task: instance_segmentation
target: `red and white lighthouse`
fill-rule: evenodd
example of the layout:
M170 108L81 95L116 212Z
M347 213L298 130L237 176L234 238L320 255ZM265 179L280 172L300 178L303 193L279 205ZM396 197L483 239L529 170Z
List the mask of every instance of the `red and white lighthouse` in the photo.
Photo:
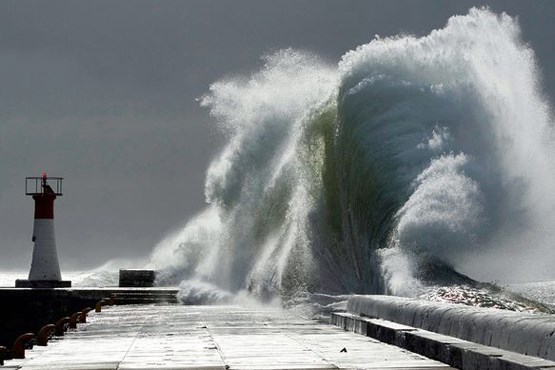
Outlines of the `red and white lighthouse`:
M71 282L62 280L57 254L56 245L54 223L54 202L57 197L62 195L62 182L63 178L57 177L49 177L44 172L41 177L30 177L26 178L26 195L31 195L35 202L33 233L32 240L34 244L31 267L28 280L16 280L16 287L50 288L61 287L71 287Z

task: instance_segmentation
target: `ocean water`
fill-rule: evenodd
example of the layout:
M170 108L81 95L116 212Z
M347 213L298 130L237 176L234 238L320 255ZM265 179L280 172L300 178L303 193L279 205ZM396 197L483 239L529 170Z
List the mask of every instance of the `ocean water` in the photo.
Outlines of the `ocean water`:
M543 97L533 50L521 40L518 22L509 15L473 8L466 15L452 16L444 27L422 37L407 35L375 39L348 52L336 63L325 62L315 54L300 50L285 49L263 56L265 66L249 75L226 78L212 84L199 103L209 111L215 127L225 134L229 141L208 169L205 188L207 208L155 247L149 265L160 271L160 283L181 284L183 301L196 297L216 301L247 294L263 301L282 300L290 303L312 294L333 295L376 293L421 296L431 287L470 284L474 281L516 282L554 279L555 179L551 109Z
M540 281L538 282L531 282L514 284L510 284L506 287L508 290L523 296L529 299L537 301L542 303L551 305L555 307L555 281Z
M119 282L119 270L111 269L97 268L99 269L75 271L62 271L62 279L72 281L72 287L110 287L118 286ZM0 271L0 288L5 287L14 287L16 279L27 279L28 277L29 271Z

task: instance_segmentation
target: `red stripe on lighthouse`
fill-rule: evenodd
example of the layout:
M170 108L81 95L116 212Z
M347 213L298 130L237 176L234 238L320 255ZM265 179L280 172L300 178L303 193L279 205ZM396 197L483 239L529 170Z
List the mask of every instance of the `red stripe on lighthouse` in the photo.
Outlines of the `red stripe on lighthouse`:
M33 198L35 201L35 208L34 219L54 219L54 200L56 199L56 195L52 194L42 194L38 195L34 195Z

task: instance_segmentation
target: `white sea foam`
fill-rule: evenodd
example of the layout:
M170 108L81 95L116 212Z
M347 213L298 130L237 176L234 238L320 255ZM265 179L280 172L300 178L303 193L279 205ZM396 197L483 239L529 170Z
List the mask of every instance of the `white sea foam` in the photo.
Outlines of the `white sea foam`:
M506 14L497 15L486 9L471 9L467 15L451 17L446 26L423 37L404 36L376 39L345 54L335 67L310 54L287 49L265 57L262 70L249 76L227 79L214 83L200 104L209 109L216 125L227 134L229 141L207 171L206 190L207 210L156 247L150 264L162 271L161 281L184 281L183 296L198 296L217 301L242 291L270 301L277 296L293 299L300 290L340 293L388 292L412 295L419 286L419 262L428 255L476 278L490 280L555 278L550 267L555 256L551 247L555 228L555 175L549 107L539 94L538 75L532 50L521 41L518 23Z

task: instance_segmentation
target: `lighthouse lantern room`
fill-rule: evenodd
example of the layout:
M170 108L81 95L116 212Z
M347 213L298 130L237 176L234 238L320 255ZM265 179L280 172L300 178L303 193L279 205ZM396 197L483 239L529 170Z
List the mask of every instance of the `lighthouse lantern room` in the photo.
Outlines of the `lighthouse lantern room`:
M41 177L30 177L26 178L26 195L31 196L35 202L33 231L32 240L34 244L31 266L28 280L16 280L16 287L44 288L71 287L71 281L62 281L57 254L54 226L54 201L58 196L62 196L62 184L63 178L59 177L49 177L44 172Z

